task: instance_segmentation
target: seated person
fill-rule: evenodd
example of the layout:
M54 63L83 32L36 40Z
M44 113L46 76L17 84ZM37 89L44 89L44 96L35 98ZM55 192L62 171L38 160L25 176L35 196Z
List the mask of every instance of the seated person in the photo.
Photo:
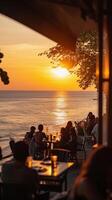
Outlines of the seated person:
M84 200L102 200L111 199L110 195L112 194L112 147L104 146L106 147L101 146L103 147L99 147L90 154L88 158L84 163L81 170L79 175L78 176L75 180L74 184L71 189L67 200L73 200L77 199Z
M30 130L31 131L27 132L26 133L24 140L28 145L31 141L34 135L36 128L35 126L31 126L30 129Z
M81 121L77 123L77 132L78 136L84 136L84 126L83 121Z
M87 121L88 122L92 120L93 120L94 116L95 117L93 113L91 112L89 112L86 119Z
M86 125L86 129L87 135L91 135L91 132L95 124L95 114L94 116L92 112L89 112L88 117L87 115Z
M95 122L96 122L91 132L91 134L94 140L94 143L92 144L97 144L98 142L98 138L99 134L98 131L99 133L98 129L98 125L99 127L98 122L99 121L98 117L96 117Z
M10 189L8 195L8 190L6 190L5 195L7 195L11 196L11 199L15 197L16 197L15 199L19 198L21 199L23 195L23 194L28 196L26 197L29 197L33 194L31 193L35 193L38 187L38 178L36 170L27 167L26 164L27 157L29 154L28 149L28 145L22 141L20 141L15 143L13 151L14 160L6 162L2 167L1 177L4 184L7 184ZM18 194L16 189L24 185L26 189L26 193L20 190L19 190ZM12 194L11 192L12 190Z
M76 154L77 139L76 130L75 132L75 127L73 127L73 125L71 121L68 121L66 126L65 129L66 135L68 136L68 140L69 144L68 143L68 148L71 152L72 156Z
M62 127L60 132L61 136L60 142L59 145L60 148L67 149L69 148L69 140L68 135L65 128L63 127Z
M73 126L71 121L68 121L66 127L64 127L66 128L62 127L60 133L61 133L61 137L59 147L65 149L69 150L71 153L71 158L73 159L75 158L76 160L76 153L77 141L77 137L75 129Z
M38 130L35 134L35 136L34 136L37 149L37 155L41 158L45 157L44 156L44 153L46 153L47 145L47 137L45 133L43 131L43 125L41 124L38 125Z

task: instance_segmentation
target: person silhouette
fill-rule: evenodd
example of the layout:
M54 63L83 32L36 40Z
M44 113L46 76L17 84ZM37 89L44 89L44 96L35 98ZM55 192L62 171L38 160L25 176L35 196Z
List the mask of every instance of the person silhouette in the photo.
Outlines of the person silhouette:
M30 143L35 133L36 127L35 126L31 126L30 129L30 131L28 132L26 132L24 140L27 144L31 144Z
M88 158L84 163L80 172L74 183L74 184L69 193L68 200L73 200L77 199L84 200L106 200L108 196L108 194L112 194L112 147L104 146L106 147L102 146L94 150L93 151Z
M5 199L22 199L24 196L25 194L25 197L29 197L29 200L32 195L33 192L35 195L37 188L38 190L38 175L36 171L36 170L33 169L28 167L26 164L27 158L29 155L28 145L23 141L19 141L14 143L13 153L14 159L7 162L2 165L1 174L1 178L3 182L7 187L5 188L8 190L4 191ZM10 197L12 198L9 198Z
M46 153L47 145L47 137L45 133L43 131L44 128L42 124L39 124L38 126L38 130L35 134L34 139L35 137L36 149L37 158L43 159Z

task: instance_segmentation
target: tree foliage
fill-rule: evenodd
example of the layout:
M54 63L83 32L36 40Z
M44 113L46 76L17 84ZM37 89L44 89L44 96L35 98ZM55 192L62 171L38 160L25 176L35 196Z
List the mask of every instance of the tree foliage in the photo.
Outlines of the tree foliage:
M51 63L52 63L56 66L60 65L69 69L70 71L71 72L76 74L78 78L77 80L79 85L82 89L85 89L92 85L96 86L96 63L97 45L97 35L95 31L91 32L85 32L81 33L79 38L77 40L75 45L74 43L74 51L68 50L65 49L63 45L58 44L50 49L39 54L40 56L42 55L46 55L50 60L51 58Z
M5 71L1 68L0 69L0 75L1 81L5 84L9 84L9 78L7 72ZM4 55L1 51L0 54L0 64L2 61L2 57L3 59Z

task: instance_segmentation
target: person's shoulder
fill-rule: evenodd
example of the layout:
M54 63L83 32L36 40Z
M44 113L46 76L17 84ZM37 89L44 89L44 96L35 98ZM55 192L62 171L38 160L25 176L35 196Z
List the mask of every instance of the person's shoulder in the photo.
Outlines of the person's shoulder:
M3 173L7 171L8 172L9 170L9 172L13 170L13 169L17 167L15 167L15 162L13 161L9 161L7 162L2 165L1 172Z
M101 200L101 198L97 192L95 187L91 182L89 178L82 178L80 181L80 182L77 188L77 194L80 196L82 196L86 198L86 199L97 200Z
M88 188L89 185L90 187L90 182L88 178L82 178L81 177L80 182L78 186L79 190L81 191L85 190L84 191Z
M69 198L70 200L74 200L76 198L77 199L81 197L81 199L85 198L83 199L89 199L87 198L86 197L87 190L89 183L88 179L82 177L78 177L75 181L69 193Z
M31 132L26 132L25 137L28 137L30 133Z

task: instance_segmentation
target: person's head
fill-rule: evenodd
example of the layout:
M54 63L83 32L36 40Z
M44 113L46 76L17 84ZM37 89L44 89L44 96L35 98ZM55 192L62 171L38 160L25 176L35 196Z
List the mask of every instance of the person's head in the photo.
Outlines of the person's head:
M36 128L35 126L31 126L30 129L31 132L35 132Z
M90 117L94 114L91 112L90 112L88 113L88 117Z
M43 125L41 124L38 125L38 130L41 131L43 130Z
M65 128L63 127L62 126L60 132L61 134L65 133Z
M74 125L72 125L72 121L68 121L67 124L68 125L65 127L70 128Z
M91 119L90 120L94 118L92 117L96 118L95 117L92 112L89 112L87 116L87 119Z
M106 147L99 147L91 153L87 160L85 162L82 168L80 176L90 178L91 182L95 183L100 189L101 190L105 189L108 184L109 179L110 181L109 172L112 176L112 147L104 146ZM112 177L111 178L112 180Z
M22 162L25 162L28 156L29 156L29 152L28 145L23 141L19 141L15 143L14 146L13 153L15 160Z
M84 128L85 124L85 122L84 121L80 121L78 124L79 127Z

